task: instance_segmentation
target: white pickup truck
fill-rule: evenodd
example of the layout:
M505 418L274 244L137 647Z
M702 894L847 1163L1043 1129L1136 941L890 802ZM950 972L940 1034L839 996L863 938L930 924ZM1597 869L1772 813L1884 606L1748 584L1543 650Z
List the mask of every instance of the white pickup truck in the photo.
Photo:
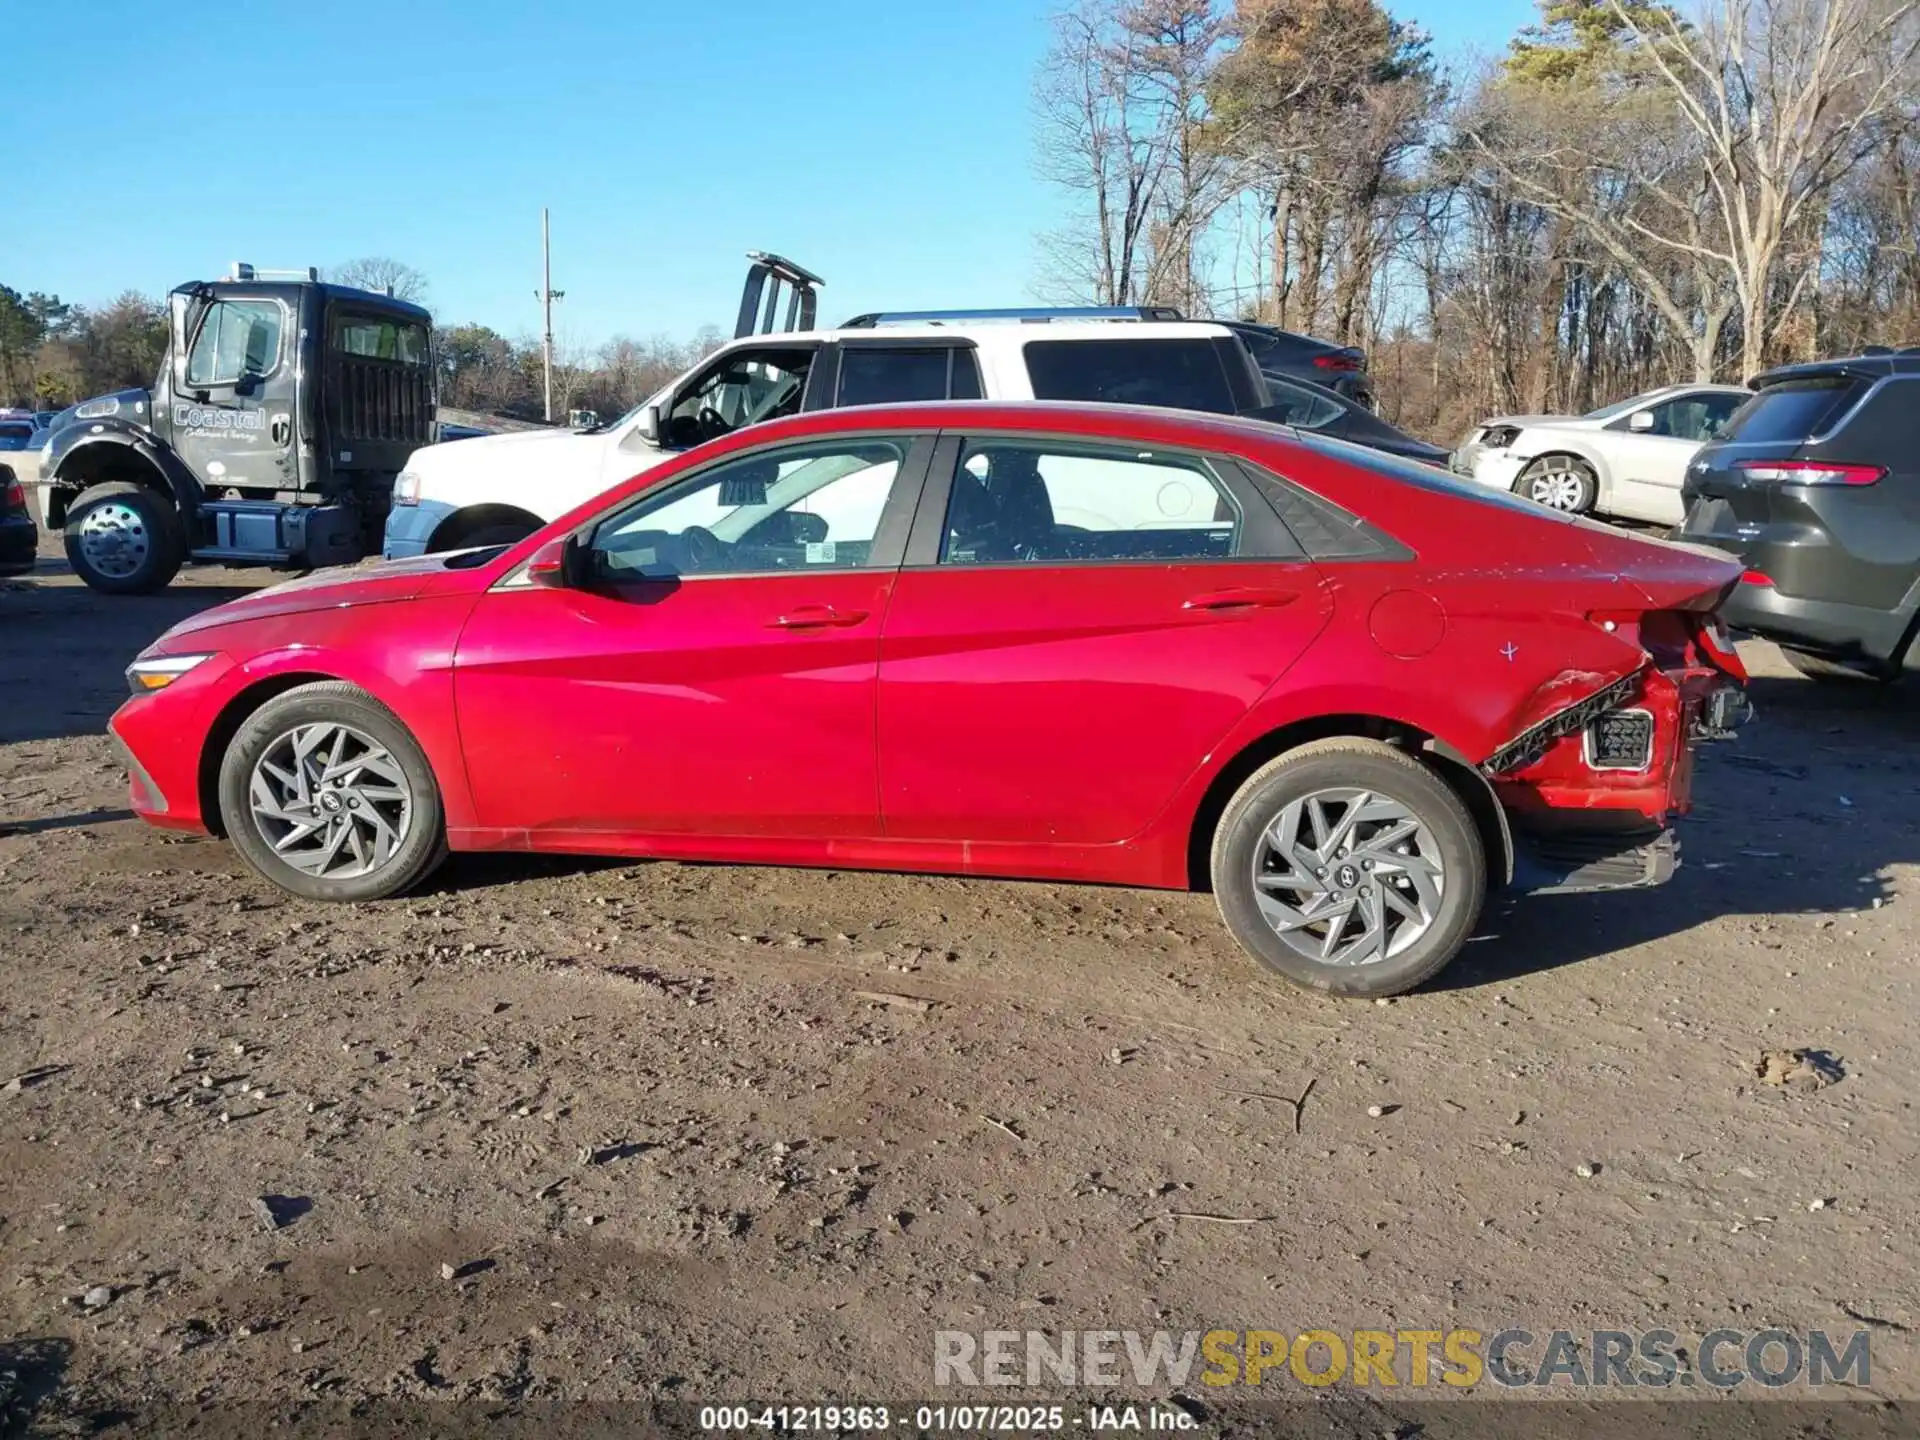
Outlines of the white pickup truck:
M1151 308L924 312L865 315L835 329L811 329L815 279L788 262L758 256L742 304L741 330L749 330L762 310L759 279L798 279L787 314L804 328L741 335L620 418L590 430L533 432L477 438L415 451L396 480L383 549L387 558L513 542L612 486L686 449L747 425L796 413L867 404L954 399L1065 399L1238 413L1268 404L1266 383L1238 337L1224 325L1157 318L1178 313ZM1130 528L1151 518L1162 526L1187 504L1209 508L1201 523L1211 520L1211 496L1157 496L1152 517L1100 513L1085 517L1107 528ZM1085 506L1132 505L1091 494L1060 499ZM775 315L780 289L775 283L763 311Z

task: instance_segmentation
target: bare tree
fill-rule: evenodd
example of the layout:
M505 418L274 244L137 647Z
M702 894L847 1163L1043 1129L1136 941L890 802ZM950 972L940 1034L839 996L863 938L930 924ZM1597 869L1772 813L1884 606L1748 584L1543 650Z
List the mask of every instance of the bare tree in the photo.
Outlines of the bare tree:
M1727 324L1738 323L1741 375L1762 369L1778 321L1820 269L1819 219L1840 181L1909 122L1920 33L1913 0L1715 0L1696 26L1665 5L1604 0L1621 36L1622 64L1633 85L1510 87L1492 97L1470 132L1475 145L1534 203L1569 220L1626 272L1676 331L1690 338L1695 377L1713 376Z
M397 298L423 304L429 287L427 277L421 270L389 257L367 255L329 268L325 273L330 282L379 293L389 293Z
M1199 298L1197 244L1223 198L1224 158L1205 141L1205 92L1225 29L1210 0L1084 0L1054 18L1055 36L1036 83L1037 171L1077 197L1082 211L1067 228L1042 238L1053 288L1102 304L1169 303L1192 306Z

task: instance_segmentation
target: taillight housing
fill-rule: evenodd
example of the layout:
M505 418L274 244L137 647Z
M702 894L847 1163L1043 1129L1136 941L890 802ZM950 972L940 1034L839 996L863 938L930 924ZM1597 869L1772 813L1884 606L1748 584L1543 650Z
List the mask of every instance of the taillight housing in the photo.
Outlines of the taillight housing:
M26 500L24 486L17 478L9 478L0 488L0 511L26 508Z
M1312 362L1315 367L1324 370L1346 372L1357 372L1363 368L1362 358L1350 352L1332 351L1315 355Z
M1519 435L1519 428L1512 426L1490 426L1483 431L1480 440L1481 447L1489 449L1504 449L1512 445Z
M1782 484L1861 487L1874 485L1888 473L1882 466L1818 460L1751 460L1735 461L1735 466L1748 480Z

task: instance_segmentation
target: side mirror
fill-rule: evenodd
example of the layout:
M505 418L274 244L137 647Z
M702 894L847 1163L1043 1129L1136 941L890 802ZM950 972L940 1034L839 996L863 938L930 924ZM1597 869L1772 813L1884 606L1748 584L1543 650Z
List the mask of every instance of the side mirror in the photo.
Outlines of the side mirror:
M645 440L654 445L660 444L661 421L660 406L650 405L645 408L638 422L638 431Z
M1629 426L1632 431L1642 433L1653 431L1655 424L1655 418L1652 410L1640 410L1632 413L1629 418Z
M526 575L529 584L545 588L564 589L572 587L576 582L576 557L579 553L573 536L565 536L543 543L527 561Z

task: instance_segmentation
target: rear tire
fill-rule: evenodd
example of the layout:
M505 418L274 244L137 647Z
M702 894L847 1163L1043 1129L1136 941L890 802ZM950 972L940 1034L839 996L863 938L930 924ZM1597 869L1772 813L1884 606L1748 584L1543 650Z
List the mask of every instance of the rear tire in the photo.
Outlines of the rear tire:
M179 516L170 497L137 483L119 481L97 484L82 492L67 509L64 530L65 551L74 571L91 589L110 594L147 594L164 588L178 572L185 557L185 542Z
M382 899L410 888L439 864L446 854L443 805L431 767L410 732L387 708L357 686L331 681L301 685L269 701L242 723L221 760L218 787L220 814L227 834L250 866L274 884L306 899L344 902Z
M1211 857L1212 884L1223 918L1236 939L1262 967L1302 986L1344 996L1381 997L1408 991L1432 977L1458 954L1477 919L1486 888L1486 858L1479 833L1464 803L1441 777L1412 757L1376 740L1338 737L1300 745L1253 773L1229 802L1215 832Z
M1597 500L1597 474L1587 462L1571 455L1553 454L1537 458L1526 466L1514 483L1513 492L1547 508L1571 514L1586 515L1591 513Z
M1819 682L1845 684L1890 683L1899 677L1900 669L1870 661L1844 662L1781 646L1782 654L1802 676Z

